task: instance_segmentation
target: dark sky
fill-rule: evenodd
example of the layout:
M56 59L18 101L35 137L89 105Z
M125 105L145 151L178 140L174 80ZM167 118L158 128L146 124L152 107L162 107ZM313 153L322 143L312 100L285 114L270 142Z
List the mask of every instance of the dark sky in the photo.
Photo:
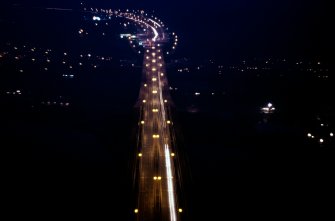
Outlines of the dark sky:
M148 11L154 10L158 17L162 18L170 28L179 34L181 52L186 51L190 54L198 54L201 58L210 56L223 57L235 56L239 57L248 56L292 56L329 57L334 48L332 29L332 20L335 20L330 1L322 0L317 1L289 0L208 0L204 1L196 0L171 0L167 1L149 0L93 0L85 2L89 5L95 5L96 7L125 8L133 9L142 8ZM20 1L26 4L44 5L56 7L77 7L80 1L51 0L47 1Z

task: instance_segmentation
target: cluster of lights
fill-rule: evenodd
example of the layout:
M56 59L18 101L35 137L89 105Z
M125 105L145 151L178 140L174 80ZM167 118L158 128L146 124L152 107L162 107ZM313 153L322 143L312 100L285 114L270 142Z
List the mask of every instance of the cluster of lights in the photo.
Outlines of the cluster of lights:
M268 103L266 107L261 108L262 112L268 114L273 112L274 110L275 112L275 108L274 108L272 103Z
M66 74L61 75L66 78L74 78L74 75L72 74L68 74L70 75Z
M42 100L41 104L50 106L51 105L55 105L66 106L66 107L70 105L71 104L67 102L63 103L65 102L59 102L59 103L55 101L53 102L50 101L44 102Z
M9 95L21 95L22 94L21 90L17 90L15 91L7 91L6 94Z
M315 136L310 133L309 134L308 132L307 137L311 139L315 139ZM325 142L325 138L319 138L319 143L321 144ZM332 138L334 135L331 131L329 134L329 138L330 136Z

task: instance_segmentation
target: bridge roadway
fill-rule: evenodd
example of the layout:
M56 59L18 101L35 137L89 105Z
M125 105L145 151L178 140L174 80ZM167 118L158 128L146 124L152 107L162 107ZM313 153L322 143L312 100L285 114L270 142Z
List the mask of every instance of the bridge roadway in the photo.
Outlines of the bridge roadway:
M141 132L139 171L139 184L137 220L150 221L176 221L178 218L176 201L175 180L175 172L173 159L174 155L171 150L171 130L170 132L171 120L169 110L169 93L168 82L165 73L165 66L162 49L153 42L151 42L153 46L147 48L144 54L143 70L144 80L140 90L141 112Z

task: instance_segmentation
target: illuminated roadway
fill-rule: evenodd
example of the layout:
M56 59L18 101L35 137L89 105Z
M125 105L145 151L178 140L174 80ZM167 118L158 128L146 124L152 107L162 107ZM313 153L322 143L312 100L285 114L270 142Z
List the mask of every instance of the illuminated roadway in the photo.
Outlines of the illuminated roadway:
M137 176L138 186L138 191L137 206L134 211L136 216L136 220L143 221L175 221L179 220L181 210L177 204L176 184L177 180L175 174L176 172L174 162L175 154L172 149L173 132L170 111L170 101L169 90L163 54L162 44L166 42L164 30L161 24L152 19L146 19L142 17L137 17L130 14L124 13L123 17L147 28L144 47L143 76L143 81L141 86L139 98L141 103L140 110L140 119L139 123L140 127L140 138L139 147L137 155L138 159L138 172Z
M149 47L145 48L143 67L144 81L140 89L141 113L140 125L141 125L140 135L139 166L139 183L138 206L138 220L151 220L174 221L178 220L177 213L175 183L173 154L171 148L171 121L169 105L169 92L168 83L165 72L165 65L162 50L158 45L157 39L164 34L160 35L155 27L151 26L153 32L153 36L149 42Z
M177 179L174 159L177 155L172 148L174 136L172 125L170 110L170 101L168 82L166 76L166 72L162 45L167 42L165 30L163 23L151 18L146 18L142 12L140 15L128 12L115 11L102 9L100 12L106 13L109 19L113 16L125 19L138 25L139 34L136 36L143 36L138 38L142 43L144 49L143 74L143 81L140 90L139 100L141 104L140 106L139 135L139 145L137 155L137 173L135 174L137 186L137 201L134 210L137 221L175 221L180 220L180 216L182 209L178 207L178 201L176 189ZM99 10L91 9L91 13L98 14ZM100 21L101 17L93 16L93 20Z

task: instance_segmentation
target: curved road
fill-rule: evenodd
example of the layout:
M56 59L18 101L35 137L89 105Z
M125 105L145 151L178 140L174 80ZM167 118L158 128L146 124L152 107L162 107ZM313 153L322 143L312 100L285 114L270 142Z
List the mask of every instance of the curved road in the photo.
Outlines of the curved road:
M122 17L135 23L142 27L138 30L144 31L137 36L141 36L139 40L143 42L144 51L143 74L144 81L141 86L139 98L141 103L140 114L140 146L138 152L138 195L137 206L134 211L137 220L144 221L176 221L180 219L179 215L181 211L178 207L176 189L176 181L174 160L175 154L172 150L173 133L170 112L170 99L168 83L166 76L165 64L163 55L162 46L167 41L164 26L163 24L150 18L146 18L143 13L137 15L133 13L107 10L100 10L110 16Z

